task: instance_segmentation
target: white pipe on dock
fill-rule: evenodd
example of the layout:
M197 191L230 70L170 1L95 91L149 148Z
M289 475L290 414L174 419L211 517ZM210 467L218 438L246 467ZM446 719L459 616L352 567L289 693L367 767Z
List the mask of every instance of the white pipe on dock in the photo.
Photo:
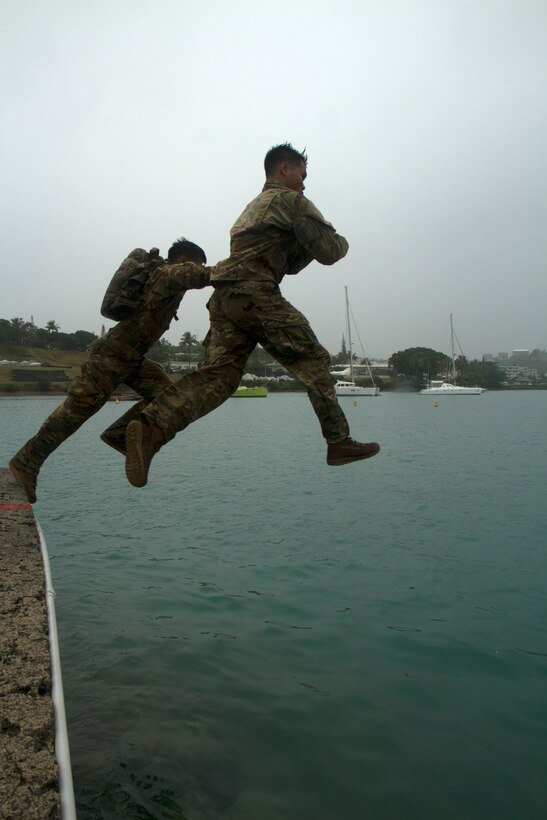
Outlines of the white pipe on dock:
M44 535L38 520L35 515L36 526L38 530L45 577L46 603L48 618L52 681L52 699L55 717L55 752L58 766L59 778L59 794L62 820L77 820L66 718L56 617L55 610L55 592L53 588L48 554Z

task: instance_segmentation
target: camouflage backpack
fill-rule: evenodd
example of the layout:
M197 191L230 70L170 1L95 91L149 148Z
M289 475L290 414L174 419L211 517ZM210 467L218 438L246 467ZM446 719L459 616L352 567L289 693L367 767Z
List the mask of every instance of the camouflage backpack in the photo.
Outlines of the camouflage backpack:
M159 255L159 248L152 248L149 252L141 248L137 248L132 251L122 263L114 275L107 288L101 307L101 314L107 318L117 321L129 318L141 308L144 302L145 287L150 274L153 269L165 261Z

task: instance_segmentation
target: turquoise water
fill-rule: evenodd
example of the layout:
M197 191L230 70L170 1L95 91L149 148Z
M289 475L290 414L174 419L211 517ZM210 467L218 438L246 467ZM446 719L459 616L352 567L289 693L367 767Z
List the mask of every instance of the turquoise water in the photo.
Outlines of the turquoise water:
M371 461L328 469L319 429L305 395L271 395L265 400L232 400L176 438L154 459L149 486L139 491L125 483L122 458L96 437L127 406L110 404L51 457L42 470L36 512L47 539L54 581L68 722L79 819L167 818L249 820L491 820L544 817L547 800L547 625L545 508L547 392L504 392L435 400L408 394L344 401L354 437L382 442L382 453ZM2 464L33 431L58 400L7 399L0 401Z

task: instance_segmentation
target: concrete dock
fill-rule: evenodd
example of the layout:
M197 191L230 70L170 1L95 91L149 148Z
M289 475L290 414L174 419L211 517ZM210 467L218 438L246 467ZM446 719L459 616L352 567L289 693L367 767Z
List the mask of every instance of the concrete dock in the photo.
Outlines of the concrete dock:
M61 817L61 803L59 793L59 774L56 753L56 717L52 697L52 667L45 574L39 531L32 509L23 492L8 469L2 468L0 472L0 783L0 817L4 820L51 820Z

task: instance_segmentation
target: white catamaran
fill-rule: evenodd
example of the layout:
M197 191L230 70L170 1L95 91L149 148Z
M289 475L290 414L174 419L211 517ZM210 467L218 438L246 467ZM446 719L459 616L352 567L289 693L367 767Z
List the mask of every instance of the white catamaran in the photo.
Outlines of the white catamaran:
M477 386L460 386L455 384L457 375L455 360L454 338L453 321L452 314L450 314L451 350L451 370L450 374L451 382L445 382L441 380L430 380L427 387L419 391L419 395L454 395L479 395L486 391L482 388Z
M335 385L335 391L337 396L376 396L380 395L380 389L375 384L371 368L365 356L364 360L367 368L368 374L372 382L372 386L359 386L355 384L354 377L353 351L352 344L350 312L348 294L348 289L345 285L346 317L349 354L349 380L345 381L337 381ZM332 373L336 377L338 373Z

